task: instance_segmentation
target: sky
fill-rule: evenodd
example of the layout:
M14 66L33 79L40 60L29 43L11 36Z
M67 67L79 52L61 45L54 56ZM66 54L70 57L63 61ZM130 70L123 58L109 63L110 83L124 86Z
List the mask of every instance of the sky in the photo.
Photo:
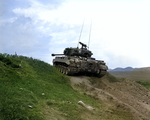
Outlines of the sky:
M53 53L63 53L63 50L67 47L77 47L82 26L83 25L80 41L88 45L89 39L90 35L90 41L89 48L93 53L93 57L97 60L104 60L109 68L112 69L118 67L126 67L130 66L135 68L144 67L150 67L150 57L149 53L150 49L150 1L148 0L0 0L0 53L16 54L31 57L44 61L52 65L52 60L55 58L50 55Z

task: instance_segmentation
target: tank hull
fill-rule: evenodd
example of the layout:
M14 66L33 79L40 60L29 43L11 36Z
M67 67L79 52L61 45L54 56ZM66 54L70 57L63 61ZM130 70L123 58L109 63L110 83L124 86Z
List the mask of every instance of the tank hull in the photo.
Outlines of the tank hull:
M58 70L64 74L68 75L83 74L91 74L96 76L101 77L105 75L108 69L108 67L106 66L104 61L100 60L95 60L94 58L78 57L65 56L61 57L55 57L55 59L53 59L53 66L55 66Z

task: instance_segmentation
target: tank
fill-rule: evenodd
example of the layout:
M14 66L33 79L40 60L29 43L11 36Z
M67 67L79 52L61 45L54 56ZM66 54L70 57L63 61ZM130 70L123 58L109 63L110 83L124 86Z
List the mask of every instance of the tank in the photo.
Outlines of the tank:
M69 75L75 75L79 74L92 75L96 76L101 77L105 75L108 69L108 68L103 60L95 60L97 59L90 57L94 54L89 50L87 49L87 45L81 42L78 43L81 45L81 48L75 48L69 47L71 48L65 48L63 54L52 54L52 56L56 56L53 60L53 66L55 66L58 70L64 74Z

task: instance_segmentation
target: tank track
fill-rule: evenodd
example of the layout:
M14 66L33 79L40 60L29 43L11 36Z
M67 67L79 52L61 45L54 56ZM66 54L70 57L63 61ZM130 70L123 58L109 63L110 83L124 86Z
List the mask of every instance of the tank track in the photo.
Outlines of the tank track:
M78 70L78 68L76 68L68 66L60 65L61 64L57 65L54 65L58 70L59 71L64 74L67 75L71 76L75 74L80 73ZM96 73L92 75L99 77L103 77L107 72L106 70L101 69Z
M75 72L76 70L76 68L70 67L69 66L67 67L68 66L59 65L55 65L55 66L58 70L59 71L64 74L68 75L72 75L77 73Z

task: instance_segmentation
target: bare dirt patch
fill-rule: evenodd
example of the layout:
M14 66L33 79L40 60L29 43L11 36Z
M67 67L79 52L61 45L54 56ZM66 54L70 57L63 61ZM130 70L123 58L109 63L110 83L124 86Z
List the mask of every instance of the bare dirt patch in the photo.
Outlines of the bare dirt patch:
M129 119L138 120L150 120L150 91L144 87L137 83L131 80L127 79L123 79L119 81L108 80L106 76L102 78L89 77L83 76L72 76L71 79L71 84L74 89L81 91L86 94L90 95L101 100L105 103L104 111L112 112L113 109L118 110L122 110L131 113L133 117Z

